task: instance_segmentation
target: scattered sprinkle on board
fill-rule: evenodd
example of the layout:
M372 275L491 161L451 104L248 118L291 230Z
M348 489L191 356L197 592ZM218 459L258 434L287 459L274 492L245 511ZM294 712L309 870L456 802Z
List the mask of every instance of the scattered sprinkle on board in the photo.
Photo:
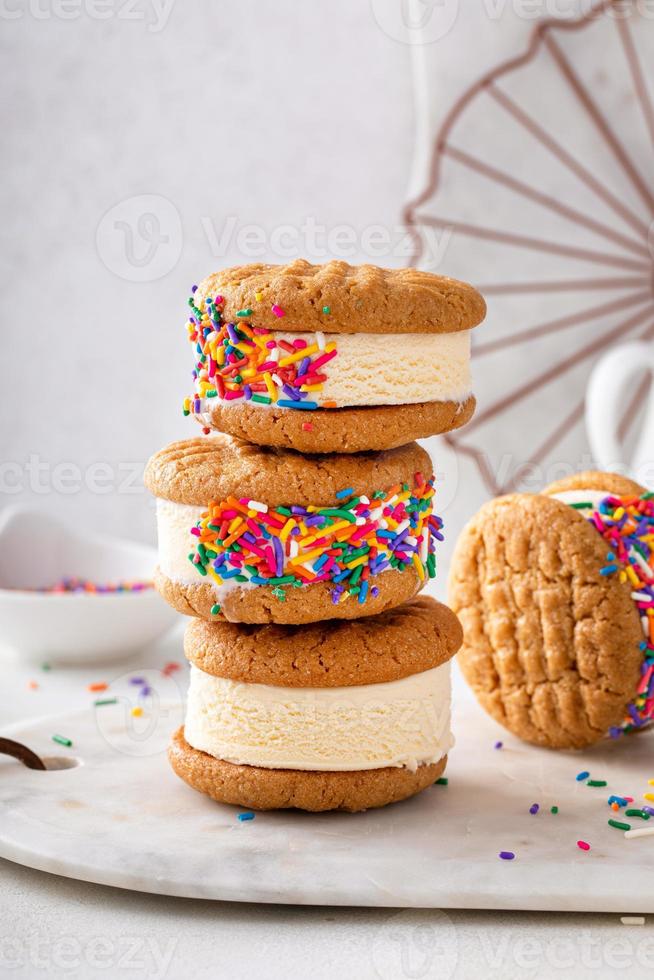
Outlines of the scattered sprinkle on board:
M442 785L447 786L449 781L447 777L440 777L435 781L434 785Z
M630 824L612 819L608 819L608 825L614 828L619 829L625 831L629 831L632 829Z
M515 859L515 853L510 851L503 851L505 850L499 852L499 858L506 861L510 861Z
M581 771L575 776L576 780L580 782L586 780L590 776L590 772L586 771Z
M627 805L627 800L626 798L614 795L610 795L608 799L608 804L612 806L615 804L618 807L622 807Z
M255 819L255 814L250 811L242 813L239 813L237 819L241 822L250 821Z
M582 850L584 851L588 851L590 850L590 846L587 842L582 840L578 840L577 843L577 847Z
M66 737L59 734L52 734L52 741L60 745L67 747L72 747L73 743L72 740Z
M630 830L624 833L625 838L630 839L648 836L654 836L654 827L644 827L646 828L641 828Z

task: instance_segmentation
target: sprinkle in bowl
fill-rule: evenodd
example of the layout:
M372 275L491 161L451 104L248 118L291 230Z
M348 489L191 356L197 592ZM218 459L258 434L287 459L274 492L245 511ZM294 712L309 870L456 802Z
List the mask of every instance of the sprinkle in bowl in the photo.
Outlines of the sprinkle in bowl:
M41 511L24 507L12 507L0 512L0 641L26 660L77 664L105 662L126 657L153 642L176 622L175 614L151 587L156 561L156 549L138 543L81 531Z

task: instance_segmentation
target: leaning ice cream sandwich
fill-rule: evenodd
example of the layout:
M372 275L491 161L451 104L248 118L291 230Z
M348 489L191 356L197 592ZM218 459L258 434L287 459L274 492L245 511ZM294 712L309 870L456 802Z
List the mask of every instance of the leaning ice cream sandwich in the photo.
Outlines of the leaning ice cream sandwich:
M219 801L259 809L295 807L311 811L338 809L357 811L401 800L427 787L442 775L453 740L450 728L450 659L461 644L461 627L451 610L431 598L422 597L376 617L303 626L242 626L193 620L186 629L185 652L192 665L185 726L175 733L168 755L175 771L187 784Z
M449 597L465 631L459 659L460 667L484 708L510 731L528 741L555 748L583 747L602 739L645 729L654 717L654 499L639 484L613 473L585 472L550 485L540 495L515 494L489 501L462 531L452 560Z
M471 285L413 269L387 270L369 265L355 267L339 260L316 266L300 259L286 266L256 264L227 269L209 276L192 290L188 331L195 352L194 393L184 402L184 412L196 416L202 425L257 443L316 453L351 452L387 449L465 425L475 408L470 371L470 331L485 317L485 301Z
M294 452L251 445L221 434L174 443L151 458L145 473L145 484L157 500L159 565L155 583L163 596L180 612L213 620L218 618L247 623L306 623L328 618L352 618L373 615L412 598L436 572L436 546L441 537L442 522L434 512L434 483L430 456L415 443L384 452L304 456Z

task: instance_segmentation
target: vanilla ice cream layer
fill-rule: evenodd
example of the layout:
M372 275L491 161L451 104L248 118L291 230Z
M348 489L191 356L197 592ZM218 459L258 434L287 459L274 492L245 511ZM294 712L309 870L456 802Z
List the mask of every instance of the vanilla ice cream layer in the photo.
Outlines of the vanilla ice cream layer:
M316 771L351 771L404 766L414 771L419 765L438 762L455 744L450 729L450 663L434 668L396 681L351 687L325 688L297 688L241 683L207 674L192 665L185 728L186 741L193 747L225 761L261 767Z
M571 506L583 503L588 503L590 507L584 508L576 508L581 513L589 512L596 509L604 498L613 495L607 490L604 491L576 489L550 494L551 497Z
M190 529L195 526L207 508L206 506L191 506L157 498L156 504L158 535L158 561L161 572L172 581L184 585L196 584L202 580L197 570L188 559L188 555L195 551L195 542ZM218 585L207 576L206 581L214 585L218 593Z
M463 402L470 396L472 389L470 365L470 330L455 333L363 334L326 335L325 340L330 344L335 343L337 354L320 371L326 378L320 390L307 393L307 400L314 400L320 405L327 402L338 407L374 406L441 401ZM275 333L271 335L292 344L294 340L304 339L309 346L316 344L316 335L309 333ZM243 399L222 402L226 406L239 406ZM210 409L213 399L207 399L205 407ZM288 397L280 391L279 398ZM251 402L265 408L269 406Z

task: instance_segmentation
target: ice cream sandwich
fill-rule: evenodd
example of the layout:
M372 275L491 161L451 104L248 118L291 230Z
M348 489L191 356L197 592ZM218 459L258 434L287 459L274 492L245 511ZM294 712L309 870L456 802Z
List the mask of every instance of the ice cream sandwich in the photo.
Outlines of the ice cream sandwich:
M157 500L159 563L155 584L163 596L179 611L193 616L247 623L309 623L325 618L354 618L376 614L412 598L436 573L436 550L442 536L442 522L434 509L434 481L430 456L415 443L382 452L302 456L294 452L248 444L223 434L177 442L152 456L145 473L145 484Z
M472 416L475 407L470 370L470 331L485 317L485 301L472 285L413 269L387 270L370 265L352 266L339 260L316 266L299 259L285 266L254 264L227 269L207 277L191 291L188 333L195 354L194 391L184 401L184 413L195 416L205 428L223 431L247 441L310 453L354 452L387 449L463 426Z
M443 774L453 741L450 725L450 660L462 642L461 626L450 609L430 598L420 597L392 611L351 622L327 622L306 626L242 626L193 620L186 629L185 652L192 665L185 725L175 733L168 755L175 771L187 784L219 801L261 810L295 807L311 811L338 809L358 811L404 799L433 784Z

